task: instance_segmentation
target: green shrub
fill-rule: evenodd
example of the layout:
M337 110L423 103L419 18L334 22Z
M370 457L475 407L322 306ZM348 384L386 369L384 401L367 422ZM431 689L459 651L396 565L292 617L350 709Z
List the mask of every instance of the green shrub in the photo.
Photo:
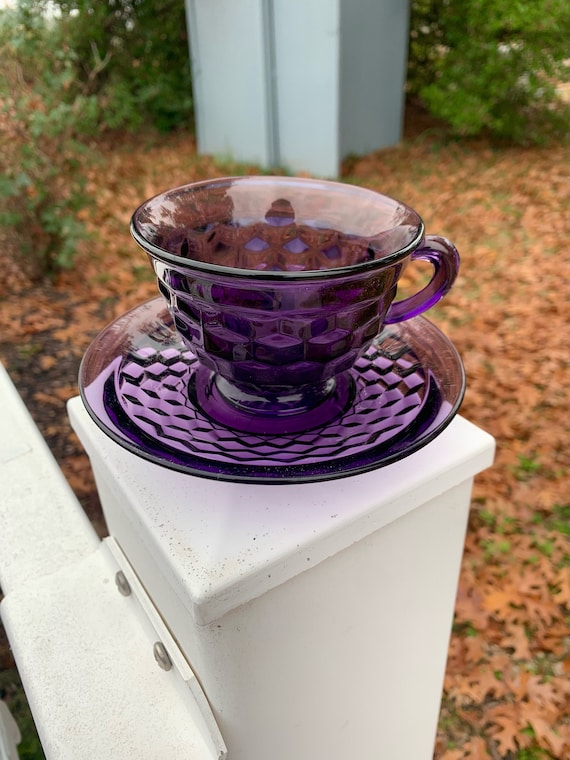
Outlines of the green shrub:
M0 136L0 150L5 172L0 179L0 224L10 228L18 237L16 249L21 253L30 276L40 278L72 264L79 240L85 236L85 230L77 215L85 200L83 189L84 164L88 159L88 152L78 135L94 130L97 119L97 103L93 97L77 94L65 100L61 94L69 91L75 76L76 59L57 26L48 20L30 4L24 3L16 12L4 11L0 16L0 58L5 62L0 72L0 90L2 102L3 120Z
M183 0L116 0L112 3L82 0L20 0L14 10L0 10L0 108L0 159L5 169L0 181L0 223L18 237L16 249L23 257L29 274L39 278L73 264L79 241L85 236L85 229L77 214L87 201L84 190L85 165L92 159L85 137L104 130L135 129L146 123L163 131L190 122L192 98Z
M192 117L192 93L184 0L116 0L111 3L98 0L52 0L61 15L58 22L77 61L74 92L97 96L100 109L100 122L102 126L136 128L146 121L161 130L168 130L181 125L189 125Z
M570 69L566 62L570 57L570 3L566 0L472 0L468 3L457 0L413 0L411 9L408 90L418 96L432 114L448 123L456 135L478 135L486 131L498 137L519 143L541 142L550 136L567 134L570 129L570 106L563 104L557 96L556 85L570 77Z

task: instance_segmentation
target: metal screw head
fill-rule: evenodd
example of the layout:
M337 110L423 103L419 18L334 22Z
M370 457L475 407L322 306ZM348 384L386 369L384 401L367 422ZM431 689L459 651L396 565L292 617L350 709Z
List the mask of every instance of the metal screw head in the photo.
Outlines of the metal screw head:
M126 577L122 571L118 571L115 576L115 582L120 593L124 596L128 596L132 593L130 585Z
M172 662L164 645L160 641L154 642L153 651L154 657L159 666L165 671L169 671L172 667Z

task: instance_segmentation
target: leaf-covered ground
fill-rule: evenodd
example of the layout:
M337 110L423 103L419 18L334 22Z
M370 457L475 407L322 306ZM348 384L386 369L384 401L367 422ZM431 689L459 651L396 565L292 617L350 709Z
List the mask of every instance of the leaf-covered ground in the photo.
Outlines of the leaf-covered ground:
M469 384L461 413L497 438L496 465L476 478L450 649L436 750L436 760L558 760L570 756L570 363L570 147L497 148L482 142L447 142L418 122L408 125L408 139L400 146L349 162L343 178L399 198L421 212L428 231L453 239L462 256L462 272L451 294L429 314L454 342L464 361ZM170 186L216 175L257 172L255 167L220 165L196 156L192 137L180 135L167 138L114 139L100 144L98 164L86 169L92 204L82 212L93 236L78 255L75 270L61 274L53 284L34 285L20 272L9 239L0 252L0 360L5 364L100 534L105 532L87 459L66 421L65 400L77 393L76 379L80 358L96 333L110 320L157 293L145 256L131 241L128 229L130 214L143 199ZM10 666L8 653L0 644L0 668Z

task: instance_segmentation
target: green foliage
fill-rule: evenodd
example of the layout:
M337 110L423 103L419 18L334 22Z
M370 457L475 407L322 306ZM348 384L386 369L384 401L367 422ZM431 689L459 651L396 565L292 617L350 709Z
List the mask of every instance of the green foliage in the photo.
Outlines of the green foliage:
M83 190L83 166L87 158L87 151L78 138L78 134L93 131L97 118L97 104L93 97L78 93L68 99L62 98L62 94L69 90L75 75L75 54L66 43L60 29L39 13L32 3L25 2L14 12L4 11L0 17L0 56L6 64L0 72L0 87L4 120L0 137L0 148L5 170L0 182L0 224L10 228L17 237L17 249L24 257L29 274L37 278L72 265L78 242L86 233L76 215L86 199Z
M18 747L19 760L46 760L43 751L34 723L33 719L18 673L15 667L0 671L0 697L5 701L17 724L21 734L22 739Z
M98 0L52 0L51 4L59 10L60 16L58 23L76 59L76 79L73 85L73 91L87 96L96 95L100 111L99 116L101 125L112 128L122 127L135 128L148 121L161 130L168 130L180 125L189 125L192 113L191 81L184 0L115 0L109 3ZM46 5L46 0L40 0L41 5Z
M554 760L554 756L549 752L539 747L535 746L519 750L516 755L516 760ZM529 734L534 736L534 731L532 729L524 731Z
M570 536L570 504L563 505L554 505L553 510L551 523L553 528L563 535Z
M6 169L0 181L0 223L18 237L16 248L24 256L30 275L40 277L52 274L62 267L72 267L80 240L86 235L78 213L88 200L84 191L86 166L92 158L85 138L103 130L136 129L146 123L163 131L190 122L192 97L184 7L184 0L115 0L110 3L84 0L20 0L14 10L0 10L0 111L0 158Z
M516 480L523 481L527 480L535 474L541 471L542 465L534 454L527 456L519 453L517 464L513 469Z
M411 93L418 95L433 115L447 122L455 134L469 136L488 132L498 137L519 143L541 142L550 136L567 134L570 128L570 106L563 104L557 96L556 85L570 77L570 68L564 61L570 57L570 4L565 0L476 0L466 3L455 0L412 0L408 88Z

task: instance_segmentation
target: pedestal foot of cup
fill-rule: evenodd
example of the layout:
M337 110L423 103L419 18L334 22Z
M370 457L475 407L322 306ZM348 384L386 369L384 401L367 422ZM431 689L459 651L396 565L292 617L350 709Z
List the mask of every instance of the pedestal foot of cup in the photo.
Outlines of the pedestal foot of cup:
M306 430L325 424L344 412L354 398L354 383L349 371L337 376L316 387L306 386L294 389L285 389L262 393L253 387L235 384L202 367L197 371L195 381L189 389L193 402L212 418L230 429L260 434L283 434Z

